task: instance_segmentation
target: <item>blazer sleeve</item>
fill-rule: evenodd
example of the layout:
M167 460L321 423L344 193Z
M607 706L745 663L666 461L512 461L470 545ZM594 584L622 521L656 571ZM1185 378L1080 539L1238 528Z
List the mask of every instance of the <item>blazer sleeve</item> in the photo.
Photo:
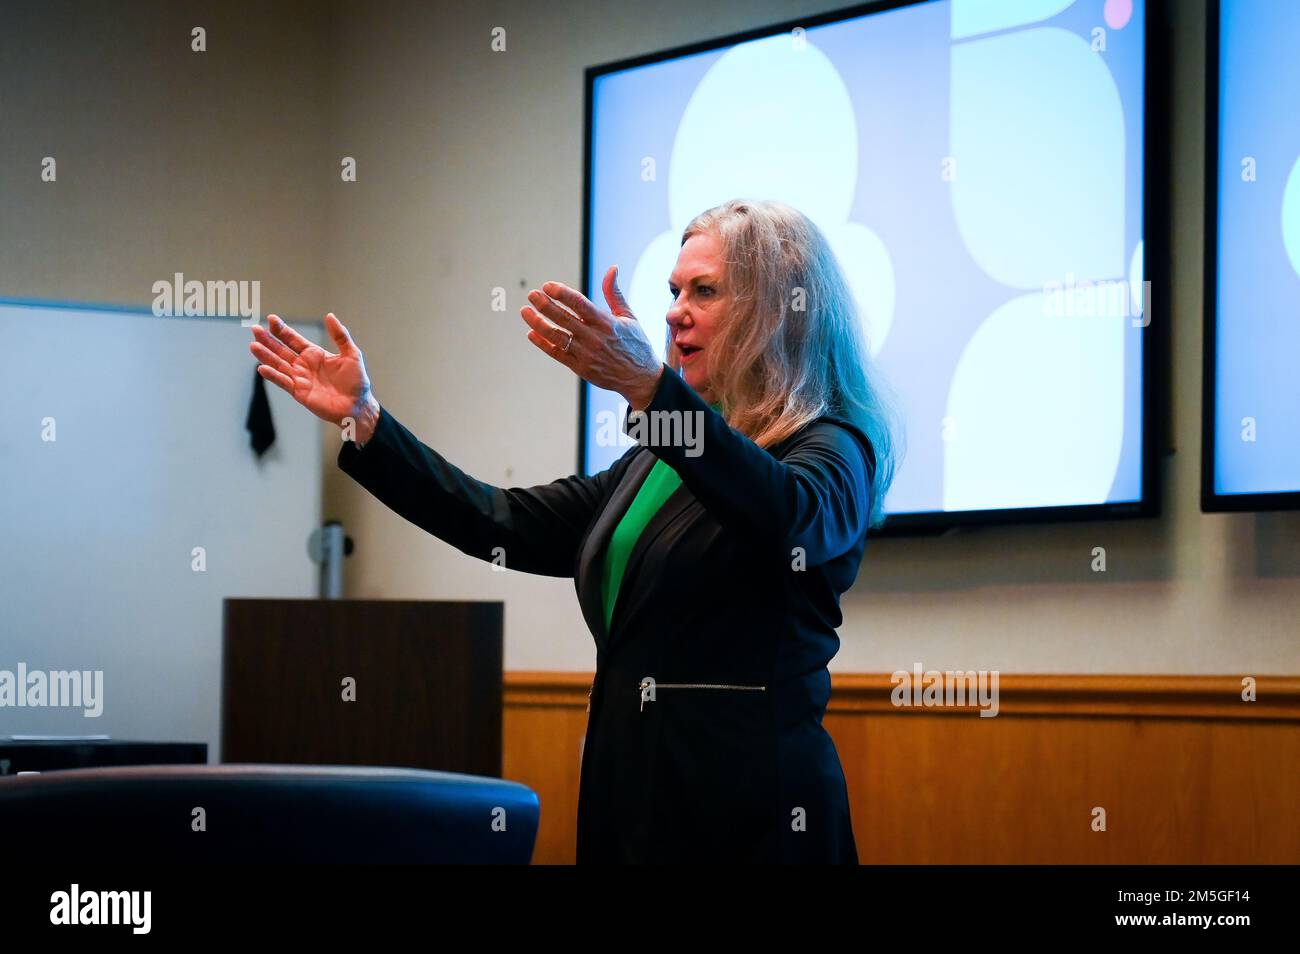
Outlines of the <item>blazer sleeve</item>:
M814 423L795 436L781 460L732 427L666 363L645 424L638 434L631 411L624 417L624 431L675 469L694 496L722 523L789 552L801 546L809 566L828 561L854 547L868 527L875 460L869 441L859 431L833 423ZM653 412L689 413L697 423L698 450L693 456L685 441L654 443Z
M500 488L475 479L426 446L381 406L380 416L371 439L361 449L352 441L345 441L336 460L340 468L396 513L470 556L523 572L558 577L574 577L579 548L590 522L609 493L613 473L624 461L620 460L607 470L588 478L573 476L530 488Z

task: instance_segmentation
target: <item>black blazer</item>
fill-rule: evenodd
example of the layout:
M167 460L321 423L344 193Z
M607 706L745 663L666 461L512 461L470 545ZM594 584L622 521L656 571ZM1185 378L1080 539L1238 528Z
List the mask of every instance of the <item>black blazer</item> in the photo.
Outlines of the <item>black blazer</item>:
M815 420L778 445L765 450L732 428L667 366L648 412L693 413L702 425L702 452L690 457L690 446L657 446L649 431L607 470L588 478L573 476L531 488L497 488L472 478L419 441L385 410L364 450L346 441L337 459L341 468L397 513L469 555L525 572L574 578L579 602L598 649L581 770L578 818L578 862L772 861L857 863L845 780L833 742L821 723L831 689L827 663L838 650L839 598L856 577L865 546L875 465L872 443L855 425L829 417ZM683 482L654 516L630 554L608 633L603 622L601 580L605 545L657 457L666 460ZM624 434L636 434L631 414L623 420Z

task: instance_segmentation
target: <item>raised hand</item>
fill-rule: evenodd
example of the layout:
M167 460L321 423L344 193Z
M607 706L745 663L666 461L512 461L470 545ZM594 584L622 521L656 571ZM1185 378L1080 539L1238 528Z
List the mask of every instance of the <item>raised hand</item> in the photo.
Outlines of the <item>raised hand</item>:
M653 398L664 366L656 355L639 322L634 316L617 284L617 266L611 266L604 277L603 290L610 311L602 310L575 289L558 282L548 282L528 294L531 305L520 309L521 316L530 329L527 338L543 351L593 385L621 394L635 410L643 410Z
M322 419L340 426L349 418L360 423L373 418L377 409L361 352L342 323L331 313L325 316L325 328L339 352L334 354L310 342L275 315L268 315L269 330L258 325L251 327L254 339L249 349L259 362L258 373L287 392L299 403ZM360 433L356 439L365 440L369 434Z

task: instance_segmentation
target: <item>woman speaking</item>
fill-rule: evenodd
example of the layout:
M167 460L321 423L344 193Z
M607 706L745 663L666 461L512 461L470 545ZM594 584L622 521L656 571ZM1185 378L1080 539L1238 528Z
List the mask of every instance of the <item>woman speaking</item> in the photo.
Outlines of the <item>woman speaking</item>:
M333 314L324 319L337 355L313 345L275 316L252 330L259 372L321 418L346 428L339 466L395 512L471 556L530 573L572 578L597 650L580 784L577 858L585 862L857 862L844 773L822 719L830 694L828 663L838 649L839 597L853 583L893 471L889 423L849 287L823 234L806 216L782 202L734 200L700 214L687 226L669 283L669 361L661 363L616 285L616 267L603 278L607 311L558 281L531 292L521 313L530 342L583 379L626 398L629 450L604 472L528 488L500 488L475 480L412 435L374 397L359 348Z

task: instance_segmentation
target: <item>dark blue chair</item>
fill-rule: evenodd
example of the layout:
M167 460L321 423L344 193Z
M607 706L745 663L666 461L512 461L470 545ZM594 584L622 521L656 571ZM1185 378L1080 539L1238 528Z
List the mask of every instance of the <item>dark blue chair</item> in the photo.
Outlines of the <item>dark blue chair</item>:
M529 864L539 823L539 797L525 785L493 778L400 768L231 764L211 766L139 766L69 770L0 778L0 837L16 857L56 857L105 862L251 863ZM196 831L200 808L206 830Z

